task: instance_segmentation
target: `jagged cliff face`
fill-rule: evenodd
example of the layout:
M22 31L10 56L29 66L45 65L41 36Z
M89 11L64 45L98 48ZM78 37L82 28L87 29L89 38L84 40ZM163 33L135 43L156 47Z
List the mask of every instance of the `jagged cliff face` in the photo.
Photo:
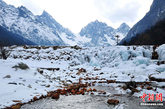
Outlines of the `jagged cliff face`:
M141 19L138 23L134 25L132 29L130 30L128 34L121 42L122 45L125 41L128 42L130 41L132 37L134 37L138 34L142 33L146 30L150 29L153 26L159 21L164 19L165 17L165 0L154 0L152 4L149 12L145 15L143 19Z
M121 36L121 38L125 37L129 30L130 29L128 25L124 23L120 25L120 27L116 29L113 28L109 26L105 23L100 22L97 20L95 21L90 23L80 31L80 35L83 36L88 37L86 38L91 38L91 41L83 45L88 46L107 46L114 45L116 44L116 40L115 37L117 34Z
M115 41L115 38L113 37L111 37L113 33L113 29L114 30L112 27L108 27L107 24L100 22L97 20L95 21L90 23L85 27L81 30L80 34L81 36L85 36L89 38L91 38L91 42L86 46L100 46L104 45L106 46L110 45L108 42L108 41L105 35L110 36L108 37Z
M50 14L45 11L43 11L42 15L38 16L37 15L37 20L38 20L46 25L50 28L51 28L56 32L57 30L59 34L65 33L68 37L70 36L71 37L75 37L75 36L69 29L65 28L60 24L50 15L48 15Z
M6 3L1 0L0 1L0 25L8 31L21 36L39 45L66 45L60 37L61 33L65 33L68 37L70 37L74 36L69 30L64 28L57 22L46 12L44 11L42 15L38 16L33 15L33 13L29 11L29 10L22 6L17 8L11 5L7 5Z

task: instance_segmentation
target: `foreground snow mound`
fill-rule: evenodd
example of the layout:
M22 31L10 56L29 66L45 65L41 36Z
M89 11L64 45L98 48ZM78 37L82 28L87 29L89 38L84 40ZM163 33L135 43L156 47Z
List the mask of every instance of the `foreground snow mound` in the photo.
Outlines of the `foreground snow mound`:
M122 87L116 83L114 84L106 84L107 80L111 80L114 82L125 83L129 83L130 81L146 83L144 82L150 82L150 75L153 75L156 79L156 76L163 76L165 69L164 65L157 65L157 60L151 60L153 50L151 46L122 46L100 47L81 48L77 47L45 47L29 47L31 46L18 47L14 46L9 48L11 51L10 57L6 60L0 60L0 67L1 71L0 76L0 86L4 87L0 92L0 108L14 104L16 103L12 100L21 100L21 102L27 102L35 96L39 96L47 94L48 91L52 91L62 87L70 85L70 84L79 82L81 77L83 83L88 82L95 82L95 86L109 86L114 88L117 90L122 90ZM17 69L12 67L22 62L27 65L28 65L29 69L25 70ZM143 90L139 85L136 91L136 96L141 96L141 94L147 90L147 86L143 86ZM160 56L163 56L162 50L164 49L163 45L158 48L158 52ZM160 91L165 95L165 91L159 89L155 92L155 88L151 88L152 92L156 93ZM161 83L162 88L165 85ZM137 90L140 90L139 94ZM127 89L125 92L128 93ZM160 83L158 83L160 87ZM124 91L121 92L124 93Z

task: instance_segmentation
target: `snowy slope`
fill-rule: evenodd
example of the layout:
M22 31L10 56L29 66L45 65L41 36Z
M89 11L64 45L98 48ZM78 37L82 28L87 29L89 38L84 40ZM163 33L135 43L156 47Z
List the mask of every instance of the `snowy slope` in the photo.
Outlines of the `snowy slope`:
M65 33L66 39L67 40L62 40L66 43L65 44L73 45L68 42L72 41L76 41L74 40L75 36L69 29L65 28L54 19L50 14L45 11L43 11L43 13L39 16L37 16L37 20L40 22L41 22L46 25L53 30L54 34L55 34L59 33L58 34L61 39L64 35Z
M66 36L66 33L61 33L63 34L60 34L61 39L68 45L70 46L74 46L77 45L82 47L86 45L84 44L87 43L91 41L91 38L88 38L84 36L85 37L80 36L79 34L75 34L75 35L74 39L73 37L69 38L67 34Z
M0 86L4 87L0 91L0 108L11 105L16 103L11 100L21 100L21 102L26 102L33 98L34 96L38 97L42 95L46 95L47 91L55 90L62 86L66 84L70 84L74 82L79 82L79 78L84 78L83 82L91 82L96 81L95 85L104 86L109 86L121 91L118 92L127 93L131 90L123 90L121 86L117 85L103 83L99 83L99 81L104 80L113 80L123 82L128 82L132 81L139 82L151 82L150 77L151 75L156 78L164 79L165 68L165 64L157 65L157 60L151 60L152 52L152 46L141 46L137 47L129 46L131 47L121 46L112 46L110 47L92 47L79 49L77 50L70 47L61 47L57 48L49 47L42 48L36 47L22 47L10 48L12 51L10 57L6 60L0 59L0 67L1 71L0 76ZM152 81L154 85L150 85L153 89L149 90L147 89L148 85L144 86L142 89L141 86L137 86L138 92L135 92L133 96L142 96L143 93L153 93L151 94L161 93L165 94L164 89L160 87L165 86L163 82ZM30 68L26 70L11 68L21 62L26 63ZM164 44L157 49L160 60L163 60L165 56L164 51ZM80 68L86 69L86 72L78 74ZM45 69L48 68L58 68L58 70L52 71ZM44 68L43 73L39 73L37 69L42 69L40 68ZM84 80L86 78L99 78L97 79Z
M0 44L7 46L10 45L26 45L24 44L29 45L36 45L36 44L32 42L27 39L23 38L25 37L19 36L19 35L6 30L6 29L1 26L0 27Z

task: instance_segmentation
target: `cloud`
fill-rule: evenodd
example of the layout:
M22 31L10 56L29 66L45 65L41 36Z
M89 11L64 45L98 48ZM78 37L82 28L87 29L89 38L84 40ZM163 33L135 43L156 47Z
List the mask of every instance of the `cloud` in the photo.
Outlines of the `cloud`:
M32 14L37 14L35 15L42 14L40 13L44 10L40 7L40 4L38 0L3 0L7 3L10 4L16 6L14 7L24 6L28 9L34 13Z
M23 4L20 3L20 0L3 0L7 3L13 5L17 7Z
M98 12L104 17L109 20L110 20L111 24L113 21L113 24L119 24L123 22L124 22L128 23L132 25L142 18L149 9L150 6L153 0L95 0L95 2L94 2L96 7L97 7Z
M133 3L129 3L120 7L116 7L113 12L109 11L109 13L104 13L104 16L111 20L113 22L124 21L122 22L127 21L132 21L136 20L140 6L139 4L133 5L136 3L131 2Z

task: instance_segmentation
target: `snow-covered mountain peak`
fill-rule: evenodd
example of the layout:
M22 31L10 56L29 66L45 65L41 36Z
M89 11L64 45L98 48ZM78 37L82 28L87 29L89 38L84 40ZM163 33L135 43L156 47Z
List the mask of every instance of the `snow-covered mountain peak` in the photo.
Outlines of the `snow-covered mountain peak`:
M34 19L35 16L34 16L32 12L25 7L23 6L21 6L17 8L19 12L19 16L22 17L26 18L29 17Z
M122 23L119 27L118 29L126 29L124 28L129 29L131 28L126 24L126 23Z
M44 10L42 14L40 16L36 16L39 17L37 19L41 22L42 22L47 25L51 28L53 29L57 29L60 34L65 33L70 36L74 36L74 35L69 29L65 28L54 19L49 13Z
M80 31L80 35L83 36L88 37L86 38L91 38L91 41L85 44L85 46L105 46L114 45L116 44L116 40L114 36L118 35L122 36L121 38L125 37L128 32L130 28L129 27L126 23L121 24L121 26L117 29L112 28L114 27L109 26L105 23L101 22L97 20L95 21L90 23Z
M23 6L16 8L15 7L11 5L7 5L6 3L1 0L0 1L0 25L4 27L9 31L24 37L25 38L39 45L74 45L70 43L67 42L73 42L75 46L75 44L85 46L104 46L115 45L116 41L115 37L113 37L117 34L122 35L123 38L128 31L128 27L125 23L120 26L119 29L115 29L112 27L107 25L106 23L96 20L90 23L80 31L80 35L76 36L69 29L65 28L54 19L49 13L45 11L40 15L35 16L34 14L25 7ZM82 41L78 39L87 39L86 41L84 40Z
M5 2L1 1L1 2L5 4L0 4L0 24L1 26L2 24L3 28L8 29L5 31L8 31L23 37L39 45L65 45L59 36L58 31L56 28L50 28L49 25L43 23L39 21L37 16L36 16L30 11L25 7L23 6L21 6L17 8L11 5L7 5Z
M44 9L41 15L44 16L48 16L50 14L46 11Z
M118 34L121 38L122 39L126 36L130 29L130 28L126 23L122 23L119 27L119 28L116 29L117 36Z
M96 20L92 22L87 25L90 26L100 28L108 28L115 29L111 27L106 24L106 23L98 21L99 20Z
M97 20L94 21L90 23L93 24L98 24L107 25L107 24Z
M24 6L20 6L19 8L18 6L18 10L22 11L26 13L33 13L25 7Z
M44 17L50 20L55 21L55 20L48 12L44 10L40 16L40 17Z

